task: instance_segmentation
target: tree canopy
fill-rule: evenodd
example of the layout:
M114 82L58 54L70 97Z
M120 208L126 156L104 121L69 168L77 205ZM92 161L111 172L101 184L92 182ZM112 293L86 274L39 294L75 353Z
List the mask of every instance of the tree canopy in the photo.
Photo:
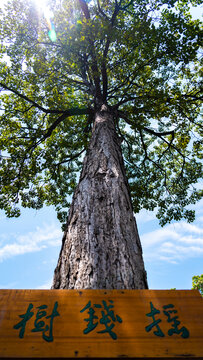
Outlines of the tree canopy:
M199 290L200 293L203 297L203 274L199 275L196 275L192 277L192 289L196 289Z
M189 221L194 221L194 211L187 207L200 199L202 193L196 185L202 175L201 160L201 125L199 116L202 97L201 90L201 62L200 49L202 34L200 21L191 19L190 5L200 5L200 0L111 0L74 0L51 1L48 9L54 13L51 21L31 0L12 0L7 3L1 13L0 38L1 44L0 63L0 148L1 152L0 167L0 208L5 210L7 216L20 216L20 206L38 209L44 205L55 205L60 220L64 222L68 206L67 196L72 194L76 185L78 172L81 168L83 154L87 149L91 133L95 111L103 104L107 104L114 117L116 128L122 142L122 148L135 213L143 208L151 210L157 209L157 215L162 225L173 220L185 218Z

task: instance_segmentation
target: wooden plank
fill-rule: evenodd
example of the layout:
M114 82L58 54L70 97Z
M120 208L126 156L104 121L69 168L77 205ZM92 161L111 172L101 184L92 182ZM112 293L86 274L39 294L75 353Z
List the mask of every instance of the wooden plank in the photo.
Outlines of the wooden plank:
M194 290L156 290L105 290L0 290L0 359L12 359L16 358L27 359L45 359L98 358L122 358L126 357L140 359L146 358L150 359L154 358L163 359L182 358L203 359L203 303L199 292Z

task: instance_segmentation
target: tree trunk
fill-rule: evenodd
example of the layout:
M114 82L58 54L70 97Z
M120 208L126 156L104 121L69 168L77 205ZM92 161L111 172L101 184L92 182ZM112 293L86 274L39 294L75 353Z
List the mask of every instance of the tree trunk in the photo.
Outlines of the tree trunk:
M64 234L62 246L54 276L52 288L57 289L143 289L148 288L142 255L142 250L132 207L127 179L125 173L120 144L120 140L116 133L113 117L107 107L103 105L100 112L96 113L92 136L84 162L79 182L73 197L67 224L67 228Z

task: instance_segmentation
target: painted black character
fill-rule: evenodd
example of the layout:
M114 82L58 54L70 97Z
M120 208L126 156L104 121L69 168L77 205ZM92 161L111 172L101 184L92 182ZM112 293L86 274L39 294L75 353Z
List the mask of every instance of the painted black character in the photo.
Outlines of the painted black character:
M159 310L155 308L152 302L150 302L151 312L146 314L146 316L151 317L152 317L153 321L150 325L146 326L145 329L147 332L151 331L153 327L156 327L156 330L152 332L157 336L162 337L164 337L165 336L158 324L161 322L161 319L155 319L155 315L159 314L160 312Z
M180 325L180 321L178 320L178 316L173 316L173 314L177 314L177 310L173 309L174 307L174 305L173 304L163 305L163 309L164 314L168 317L167 322L172 323L172 328L168 330L168 335L171 336L174 334L181 334L181 337L186 338L190 337L189 336L189 332L187 328L183 326L179 330L178 326Z
M22 319L18 324L14 325L13 329L20 329L19 336L21 338L25 337L24 336L25 329L27 321L29 321L29 320L34 314L35 313L31 311L33 307L33 304L30 303L28 306L27 310L25 314L19 315L20 319L21 317Z
M109 299L110 305L107 305L106 301L102 300L104 310L101 310L102 318L101 316L100 323L103 324L105 327L105 329L101 331L98 331L98 333L109 333L109 334L115 341L117 338L117 337L116 333L111 330L115 327L115 326L114 322L119 321L117 322L122 323L122 319L117 315L115 315L113 310L109 310L111 309L115 306L113 306L113 301Z
M90 332L95 329L98 324L98 320L95 324L94 320L99 318L95 315L95 311L91 306L91 301L89 301L85 307L80 311L81 313L88 309L90 310L88 311L89 317L83 320L87 322L88 322L87 327L83 332L84 334L88 334Z
M46 316L47 315L46 308L47 310L47 305L42 305L38 307L37 306L38 311L36 315L36 318L34 323L35 327L30 331L35 332L42 332L42 336L44 340L48 342L52 342L53 340L53 321L54 317L61 315L57 312L58 302L55 302L51 315ZM45 321L41 319L43 318L45 317L45 319L50 319L50 323L49 325L45 324Z
M101 317L99 321L100 323L101 324L105 326L105 330L98 331L98 333L109 333L110 336L115 340L117 339L117 335L112 330L116 324L112 323L117 321L121 323L122 319L117 315L115 315L113 309L112 311L113 305L113 301L109 299L110 305L107 305L106 301L102 301L103 306L103 310L101 310ZM90 317L83 320L88 322L87 327L82 333L86 334L93 330L97 327L98 323L98 316L95 315L95 311L94 308L97 308L102 309L102 305L100 304L94 304L92 308L91 304L91 301L87 302L89 303L79 312L83 312L88 309L89 309L88 313Z

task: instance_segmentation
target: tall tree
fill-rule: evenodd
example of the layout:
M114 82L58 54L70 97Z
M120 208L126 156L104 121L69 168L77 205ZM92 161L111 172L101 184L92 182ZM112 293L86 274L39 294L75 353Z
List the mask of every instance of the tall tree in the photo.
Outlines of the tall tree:
M50 8L55 16L52 20L38 11L34 3L27 0L12 0L1 13L1 105L0 140L1 158L0 181L1 191L0 206L8 216L19 216L20 212L18 205L39 209L44 204L55 205L60 221L66 222L67 196L75 190L54 279L54 288L146 288L147 284L140 242L133 213L143 208L151 210L156 209L160 224L183 218L193 222L195 213L187 207L201 198L201 192L195 185L201 175L201 128L199 113L202 98L200 76L200 21L193 20L189 12L189 4L198 5L200 1L176 0L142 0L52 1ZM77 188L76 183L77 173L82 170ZM82 169L82 158L85 151L84 165Z

